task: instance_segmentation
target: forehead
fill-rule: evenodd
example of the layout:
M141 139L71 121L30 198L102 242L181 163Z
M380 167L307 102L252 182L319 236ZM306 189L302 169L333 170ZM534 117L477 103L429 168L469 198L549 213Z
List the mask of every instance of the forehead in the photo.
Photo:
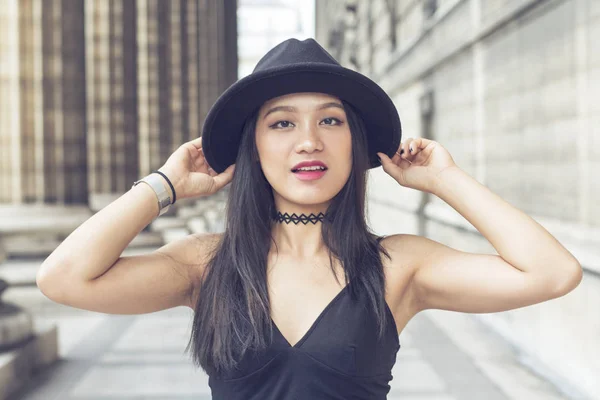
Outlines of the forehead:
M304 105L310 107L311 105L318 104L325 102L341 102L339 98L335 96L323 93L313 92L303 92L301 93L292 93L276 97L265 102L261 107L260 111L263 112L269 107L281 105L286 105L302 107Z

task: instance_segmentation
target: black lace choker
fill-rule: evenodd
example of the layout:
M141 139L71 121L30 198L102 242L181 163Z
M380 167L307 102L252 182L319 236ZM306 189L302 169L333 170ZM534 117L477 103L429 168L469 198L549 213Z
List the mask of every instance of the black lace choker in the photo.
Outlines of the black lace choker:
M321 212L316 215L312 213L308 215L303 213L298 216L295 212L290 216L287 212L283 214L278 211L273 215L273 220L280 223L284 223L288 224L292 221L296 225L301 222L305 225L309 223L315 224L320 221L321 223L325 220L331 222L331 216L328 214L324 214Z

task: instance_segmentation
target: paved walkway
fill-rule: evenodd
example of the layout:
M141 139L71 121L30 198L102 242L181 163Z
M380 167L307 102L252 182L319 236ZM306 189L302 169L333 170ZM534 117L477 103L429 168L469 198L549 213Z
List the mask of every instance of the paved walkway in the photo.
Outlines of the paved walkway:
M62 360L36 376L30 384L10 400L131 400L135 399L170 400L207 400L211 398L207 377L201 369L194 368L184 349L188 341L192 319L192 311L183 307L145 315L125 316L101 314L66 307L49 301L34 287L21 286L9 289L5 296L7 300L26 306L34 313L36 322L55 321L59 326L59 346ZM389 400L466 400L473 399L500 400L504 399L549 400L565 399L550 385L521 367L512 349L468 315L437 310L428 310L416 316L408 325L400 337L401 346L394 369Z

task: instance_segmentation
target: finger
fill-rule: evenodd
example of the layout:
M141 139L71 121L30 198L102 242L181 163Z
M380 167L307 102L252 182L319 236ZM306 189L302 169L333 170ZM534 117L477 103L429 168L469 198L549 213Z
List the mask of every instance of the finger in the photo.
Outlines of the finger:
M201 149L202 147L202 136L198 136L200 137L194 139L189 142L190 143L196 147L197 149Z
M408 138L403 144L403 158L410 161L416 155L418 147L418 139Z
M396 160L394 158L394 163L401 168L405 168L411 165L412 164L410 160L408 160L404 154Z
M383 153L377 153L381 161L381 162L383 169L388 175L397 180L400 175L401 175L401 171L399 170L397 165L385 154Z
M389 172L392 167L392 165L404 169L408 168L412 163L408 160L399 157L397 152L391 160L386 154L382 153L377 153L381 160L384 171Z
M401 141L398 149L396 153L401 160L404 156L406 152L404 148L404 143L402 142Z
M205 160L205 157L202 148L199 148L190 142L185 144L189 150L193 159L198 160Z
M426 148L429 145L435 141L425 138L418 138L419 140L419 148L422 149Z
M408 159L411 155L409 152L409 146L412 140L411 137L400 143L401 150L400 151L402 160L403 159Z
M410 141L408 148L408 153L411 155L416 155L416 154L419 150L422 142L421 139L422 138L417 138Z
M405 159L401 159L400 162L399 167L403 169L405 169L411 166L412 164L413 163L409 160Z
M413 139L410 145L412 148L412 152L409 148L409 154L415 155L416 154L420 151L426 148L429 144L433 143L433 140L428 139L424 138L417 138Z
M206 161L204 157L197 157L197 159L195 161L195 165L197 169L207 168L206 166L205 168L206 162Z
M398 149L398 153L400 153L400 159L403 160L408 156L408 153L406 151L407 148L406 143L407 142L404 141L400 142L400 146Z
M381 164L385 172L390 173L393 169L393 168L397 167L396 163L391 159L384 153L378 152L377 155L378 155L380 160L381 160ZM394 156L395 157L398 155Z

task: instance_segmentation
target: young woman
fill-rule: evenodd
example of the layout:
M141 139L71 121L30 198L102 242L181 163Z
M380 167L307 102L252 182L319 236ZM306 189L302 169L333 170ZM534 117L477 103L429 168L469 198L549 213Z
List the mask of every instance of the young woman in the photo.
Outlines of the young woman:
M209 374L214 399L386 399L399 344L398 336L413 316L420 311L433 308L473 313L499 312L535 304L564 295L576 287L583 276L579 262L541 226L462 171L441 144L420 137L401 140L400 120L392 102L381 88L361 74L341 67L316 41L285 40L265 55L251 75L238 81L220 96L206 118L202 137L181 145L159 170L82 224L46 259L38 274L38 286L49 298L66 305L106 313L141 314L183 305L195 310L190 346L194 360ZM465 217L490 241L500 255L475 254L459 251L421 236L399 233L382 239L371 232L364 219L367 170L380 165L399 185L436 194ZM231 182L223 234L194 234L166 245L149 255L121 257L121 253L137 234L176 199L211 195Z

